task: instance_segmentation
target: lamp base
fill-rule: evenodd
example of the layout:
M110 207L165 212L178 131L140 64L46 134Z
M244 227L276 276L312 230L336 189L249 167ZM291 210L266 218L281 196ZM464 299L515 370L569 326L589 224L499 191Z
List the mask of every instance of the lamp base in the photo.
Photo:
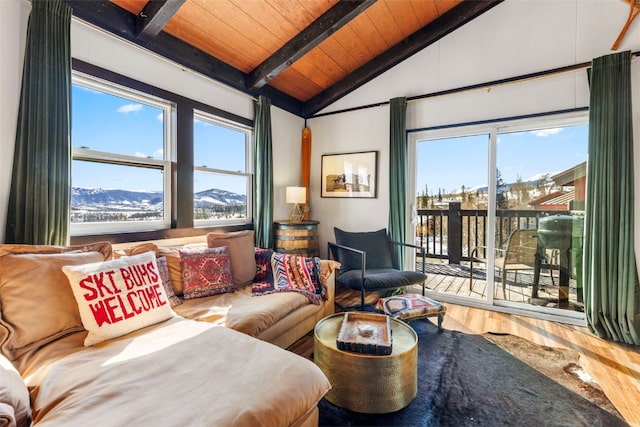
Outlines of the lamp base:
M301 222L303 218L303 214L301 209L299 205L296 203L292 206L289 216L289 221L294 222Z

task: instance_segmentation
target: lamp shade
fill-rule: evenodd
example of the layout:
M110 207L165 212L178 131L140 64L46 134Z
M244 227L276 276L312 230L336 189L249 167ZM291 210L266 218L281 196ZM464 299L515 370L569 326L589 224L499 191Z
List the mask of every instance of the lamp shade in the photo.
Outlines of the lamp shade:
M306 203L306 187L286 187L286 203L293 203L302 204Z

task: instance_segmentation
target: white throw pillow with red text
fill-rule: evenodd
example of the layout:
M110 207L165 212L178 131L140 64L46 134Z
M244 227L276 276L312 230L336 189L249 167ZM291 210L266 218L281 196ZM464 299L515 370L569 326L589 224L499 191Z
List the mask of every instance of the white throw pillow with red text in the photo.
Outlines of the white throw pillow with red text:
M147 326L163 321L175 315L165 292L154 252L147 252L142 254L109 261L73 266L65 266L61 268L68 278L75 298L78 304L83 327L89 332L84 344L90 346L112 338L118 337Z

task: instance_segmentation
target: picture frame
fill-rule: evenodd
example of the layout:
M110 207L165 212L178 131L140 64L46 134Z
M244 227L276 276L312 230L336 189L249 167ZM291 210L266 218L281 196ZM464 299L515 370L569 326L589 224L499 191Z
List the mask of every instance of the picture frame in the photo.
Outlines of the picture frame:
M357 152L334 154L324 154L321 158L321 197L326 198L377 198L377 177L378 151L367 151L365 152Z

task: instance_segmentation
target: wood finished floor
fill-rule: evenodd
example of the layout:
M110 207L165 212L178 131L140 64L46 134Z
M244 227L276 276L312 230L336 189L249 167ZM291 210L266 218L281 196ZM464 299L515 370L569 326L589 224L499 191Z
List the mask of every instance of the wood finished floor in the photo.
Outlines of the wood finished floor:
M450 304L446 304L447 313L443 324L444 328L474 334L480 334L488 332L505 333L519 336L540 345L572 349L580 354L580 363L590 376L595 379L609 399L616 407L620 413L630 425L640 427L640 347L616 343L598 338L585 328L542 320ZM288 349L306 358L312 359L313 347L313 336L311 332ZM337 289L336 301L346 306L358 303L359 295L344 289ZM367 296L367 302L375 302L378 297L374 294Z

